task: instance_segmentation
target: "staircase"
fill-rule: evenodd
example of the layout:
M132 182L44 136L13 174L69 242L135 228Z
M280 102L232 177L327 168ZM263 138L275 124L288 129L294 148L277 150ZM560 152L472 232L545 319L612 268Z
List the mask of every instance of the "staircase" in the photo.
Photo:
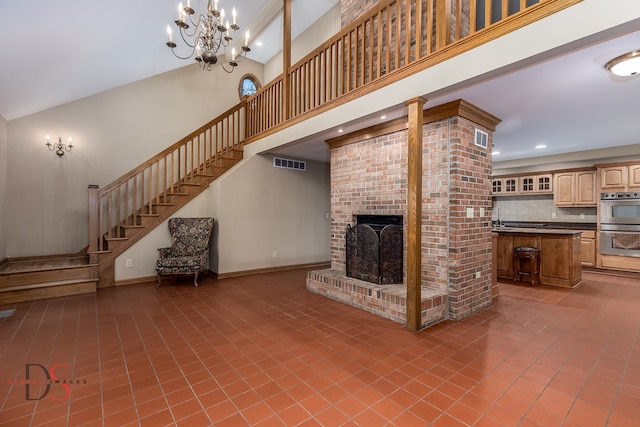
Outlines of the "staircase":
M174 184L170 186L125 219L117 223L106 232L100 234L98 248L87 252L91 263L97 264L98 288L113 286L115 282L114 262L116 258L155 228L209 187L212 182L243 159L243 150L240 144L213 157Z
M60 296L92 293L96 291L98 279L98 265L89 263L89 257L84 253L45 257L20 258L8 261L0 266L0 305Z
M83 250L77 254L21 258L11 259L0 265L0 305L47 298L97 292L97 288L113 286L115 282L114 262L117 257L194 198L208 188L209 184L243 159L242 145L238 145L207 160L188 176L175 183L149 202L101 236L100 250L92 251Z
M13 259L0 263L0 304L9 304L25 301L86 293L95 293L98 288L115 286L114 260L121 254L209 187L212 182L243 159L243 141L246 132L245 111L246 102L242 102L103 188L89 185L89 246L77 254Z

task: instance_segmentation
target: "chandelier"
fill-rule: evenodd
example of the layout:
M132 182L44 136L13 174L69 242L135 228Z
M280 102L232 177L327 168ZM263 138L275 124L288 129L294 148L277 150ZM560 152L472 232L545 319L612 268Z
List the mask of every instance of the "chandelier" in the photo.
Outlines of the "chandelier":
M188 59L194 57L202 69L210 70L219 60L222 67L227 73L231 73L240 61L244 59L250 50L248 46L249 32L245 33L244 44L238 53L232 45L233 37L240 28L236 22L236 9L232 9L232 23L225 19L224 9L218 10L218 0L212 1L208 0L207 10L206 14L199 14L197 20L194 20L195 10L190 6L191 0L187 0L186 8L181 1L178 6L178 18L175 23L179 29L180 35L184 42L188 47L186 56L179 55L175 49L177 45L173 40L171 26L167 25L169 40L166 44L171 50L175 56L181 59ZM231 51L227 50L232 46Z

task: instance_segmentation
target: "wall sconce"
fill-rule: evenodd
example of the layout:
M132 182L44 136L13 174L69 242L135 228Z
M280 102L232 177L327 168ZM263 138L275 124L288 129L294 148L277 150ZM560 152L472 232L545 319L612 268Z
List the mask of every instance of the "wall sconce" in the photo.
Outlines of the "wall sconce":
M72 143L72 139L70 136L68 140L68 145L62 143L62 138L58 137L58 143L50 143L50 139L48 133L46 136L46 145L50 151L54 151L58 157L62 157L66 152L70 152L73 147Z

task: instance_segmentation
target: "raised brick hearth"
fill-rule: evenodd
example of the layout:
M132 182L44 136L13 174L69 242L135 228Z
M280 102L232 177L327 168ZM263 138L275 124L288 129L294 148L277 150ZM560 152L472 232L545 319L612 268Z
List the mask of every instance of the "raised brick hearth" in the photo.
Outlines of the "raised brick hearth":
M345 276L343 272L332 269L309 272L307 279L307 289L314 292L375 314L402 324L406 324L406 284L378 285ZM421 296L421 327L425 328L446 319L446 310L447 296L444 292L422 285Z

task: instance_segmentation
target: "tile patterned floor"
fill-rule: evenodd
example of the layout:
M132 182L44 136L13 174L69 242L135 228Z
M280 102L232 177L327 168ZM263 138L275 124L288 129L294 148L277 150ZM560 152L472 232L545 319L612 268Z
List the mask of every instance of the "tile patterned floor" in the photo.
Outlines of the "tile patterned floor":
M105 289L96 294L9 305L0 309L17 308L12 317L0 319L0 425L5 426L298 426L636 426L640 417L640 280L585 272L585 284L574 290L502 283L501 294L493 307L465 321L443 323L416 334L408 333L398 324L306 291L304 269L221 280L202 279L200 287L167 285L158 290L151 284ZM61 383L46 384L46 373ZM29 365L29 385L25 384Z

